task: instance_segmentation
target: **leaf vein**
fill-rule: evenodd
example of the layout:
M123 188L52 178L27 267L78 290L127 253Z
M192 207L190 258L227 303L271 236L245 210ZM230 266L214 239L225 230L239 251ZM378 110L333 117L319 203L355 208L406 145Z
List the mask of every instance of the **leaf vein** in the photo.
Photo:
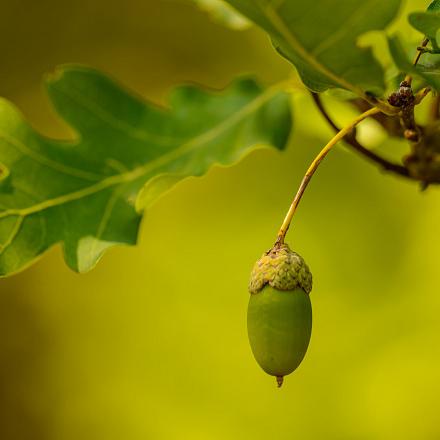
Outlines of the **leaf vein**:
M323 65L318 59L311 55L299 41L291 30L270 3L263 5L260 0L258 0L257 4L261 11L277 30L286 41L303 59L309 63L319 72L344 88L351 90L361 96L365 96L362 90L336 74Z
M47 158L41 155L24 144L24 143L13 137L8 135L2 131L0 131L0 139L3 139L6 143L20 151L23 154L29 157L41 165L45 166L63 174L71 175L71 176L80 178L85 180L89 180L95 181L101 178L102 176L65 165Z
M24 216L18 215L9 235L9 236L3 244L0 244L0 255L2 255L9 246L10 246L17 236L21 228L24 218Z
M264 104L287 85L285 81L271 87L236 112L214 127L186 142L179 147L154 160L132 170L126 173L119 174L108 177L90 186L47 200L26 208L20 208L10 209L0 212L0 219L15 215L27 216L37 212L83 198L94 194L115 185L119 184L132 182L194 150L206 142L213 139L255 110Z
M311 53L316 57L323 52L328 48L344 38L350 28L351 29L356 28L356 24L359 19L362 19L365 14L370 10L376 6L373 6L379 2L376 0L362 2L360 7L344 22L344 25L339 28L338 31L333 33L328 37L322 41L319 45L315 47Z
M143 141L148 141L157 143L163 146L170 146L175 143L181 141L181 139L165 136L158 135L136 127L129 124L115 117L103 107L85 97L81 94L68 91L64 89L58 88L57 91L63 94L88 110L102 121L117 130L122 132L131 138Z
M107 202L102 216L97 230L96 237L98 240L101 238L105 231L111 214L113 210L117 200L118 195L118 191L114 191L109 198Z

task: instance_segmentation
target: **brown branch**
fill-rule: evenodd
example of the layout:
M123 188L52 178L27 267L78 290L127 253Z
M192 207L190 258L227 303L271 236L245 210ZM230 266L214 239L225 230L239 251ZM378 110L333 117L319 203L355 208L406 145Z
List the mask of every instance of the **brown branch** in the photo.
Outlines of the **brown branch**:
M408 178L412 178L409 174L408 169L401 165L393 163L383 158L359 143L355 136L351 133L343 138L344 141L360 154L366 157L371 161L381 166L385 170ZM336 132L341 131L331 118L324 107L319 95L316 93L312 93L313 99L319 111L329 124Z

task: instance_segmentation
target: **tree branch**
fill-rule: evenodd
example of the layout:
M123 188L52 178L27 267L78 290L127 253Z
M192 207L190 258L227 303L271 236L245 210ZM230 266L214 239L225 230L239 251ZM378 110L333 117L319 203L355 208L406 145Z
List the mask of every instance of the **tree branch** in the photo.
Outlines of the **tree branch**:
M382 157L360 144L353 133L350 133L343 138L344 141L360 154L361 154L373 162L381 166L385 170L407 178L414 179L409 174L408 170L402 165L393 163ZM341 131L331 118L324 107L319 95L319 94L311 92L313 99L318 109L322 115L335 132Z

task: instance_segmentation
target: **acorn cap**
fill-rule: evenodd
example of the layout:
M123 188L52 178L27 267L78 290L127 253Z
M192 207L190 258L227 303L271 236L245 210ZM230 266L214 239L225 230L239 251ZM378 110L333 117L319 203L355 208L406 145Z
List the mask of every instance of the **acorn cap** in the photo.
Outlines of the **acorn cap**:
M275 246L264 254L256 263L253 268L249 285L249 293L255 294L262 290L265 285L267 284L278 290L285 291L293 290L297 288L302 288L308 295L312 289L312 275L307 265L302 257L297 253L292 251L287 244L274 245Z

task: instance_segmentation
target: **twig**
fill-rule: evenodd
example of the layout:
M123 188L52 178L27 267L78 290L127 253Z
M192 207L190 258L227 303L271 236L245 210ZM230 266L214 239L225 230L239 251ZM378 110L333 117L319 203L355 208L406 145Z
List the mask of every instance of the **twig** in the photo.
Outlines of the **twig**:
M429 39L427 38L425 38L421 44L417 49L417 53L413 61L413 66L416 66L418 63L420 59L420 58L423 54L425 52L424 49L428 44L429 43ZM405 78L404 81L406 81L410 86L412 81L412 76L408 74Z

